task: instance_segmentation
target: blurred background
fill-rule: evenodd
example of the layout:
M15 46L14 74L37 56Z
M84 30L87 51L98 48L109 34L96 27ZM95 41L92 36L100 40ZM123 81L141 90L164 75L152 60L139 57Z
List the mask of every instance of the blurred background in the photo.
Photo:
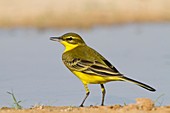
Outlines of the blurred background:
M96 0L50 0L46 1L38 0L0 0L0 107L4 106L11 107L13 104L13 99L6 91L13 92L18 100L22 100L20 104L24 107L30 107L39 104L39 105L70 106L78 106L85 94L84 88L82 84L63 64L61 60L61 56L64 48L61 44L49 40L49 36L59 36L69 32L75 32L82 36L87 44L98 51L114 65L119 71L127 76L148 84L157 89L155 93L149 92L129 83L119 82L106 83L107 94L106 95L106 105L110 105L119 104L123 105L135 102L135 98L145 97L146 98L151 98L157 106L170 104L170 92L169 88L170 74L170 8L170 0L164 0ZM99 85L89 85L91 93L85 104L86 105L99 105L101 101L101 93Z
M105 25L120 24L138 22L136 23L143 22L157 22L166 21L170 20L170 0L125 0L127 1L121 0L92 0L94 1L88 0L76 0L72 1L68 0L50 0L46 1L38 0L0 0L0 27L28 27L47 28L52 27L56 28L75 27L75 28L79 27L83 28L88 27L92 27L98 25Z

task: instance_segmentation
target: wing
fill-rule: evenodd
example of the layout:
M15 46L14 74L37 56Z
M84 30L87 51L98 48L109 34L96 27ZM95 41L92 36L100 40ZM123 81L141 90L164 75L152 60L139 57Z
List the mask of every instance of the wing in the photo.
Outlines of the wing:
M105 59L103 60L108 67L109 67L115 72L119 73L119 72L110 62Z
M76 71L80 71L84 73L92 75L107 76L119 76L121 75L116 68L112 66L109 62L105 60L104 62L107 64L105 65L97 61L91 62L93 61L84 60L77 58L75 58L71 61L64 61L64 64L71 70Z

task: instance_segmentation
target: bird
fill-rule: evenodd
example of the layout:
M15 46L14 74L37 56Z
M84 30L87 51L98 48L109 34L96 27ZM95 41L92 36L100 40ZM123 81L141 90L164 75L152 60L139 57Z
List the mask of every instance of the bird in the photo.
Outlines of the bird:
M68 32L70 33L66 33L63 35L58 37L54 36L55 37L50 37L50 40L59 42L66 47L62 55L62 60L66 67L75 75L80 79L84 86L86 93L86 94L83 100L80 105L80 107L83 107L86 100L90 93L90 91L88 87L89 84L100 84L101 88L102 96L101 106L104 106L104 103L106 91L104 85L105 83L113 81L123 81L133 83L143 88L153 92L156 91L155 89L150 86L138 81L127 77L123 74L118 71L112 64L99 53L95 50L87 45L80 35L76 34L78 33Z

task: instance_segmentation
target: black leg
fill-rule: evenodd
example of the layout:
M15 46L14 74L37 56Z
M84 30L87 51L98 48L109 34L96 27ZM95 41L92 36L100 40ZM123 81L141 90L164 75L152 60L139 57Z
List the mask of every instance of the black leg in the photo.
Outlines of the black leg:
M104 101L106 92L105 88L103 84L99 84L101 85L102 95L102 101L101 106L104 106Z
M88 96L89 96L90 92L88 88L87 84L84 84L85 89L86 91L86 95L81 104L80 107L83 107L83 105Z

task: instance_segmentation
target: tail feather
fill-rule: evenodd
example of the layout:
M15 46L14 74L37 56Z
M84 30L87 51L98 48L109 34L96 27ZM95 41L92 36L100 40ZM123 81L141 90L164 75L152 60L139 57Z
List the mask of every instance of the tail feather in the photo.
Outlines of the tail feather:
M141 87L150 91L154 91L152 92L157 91L155 89L150 86L143 83L137 81L124 76L121 78L121 80L133 83Z

